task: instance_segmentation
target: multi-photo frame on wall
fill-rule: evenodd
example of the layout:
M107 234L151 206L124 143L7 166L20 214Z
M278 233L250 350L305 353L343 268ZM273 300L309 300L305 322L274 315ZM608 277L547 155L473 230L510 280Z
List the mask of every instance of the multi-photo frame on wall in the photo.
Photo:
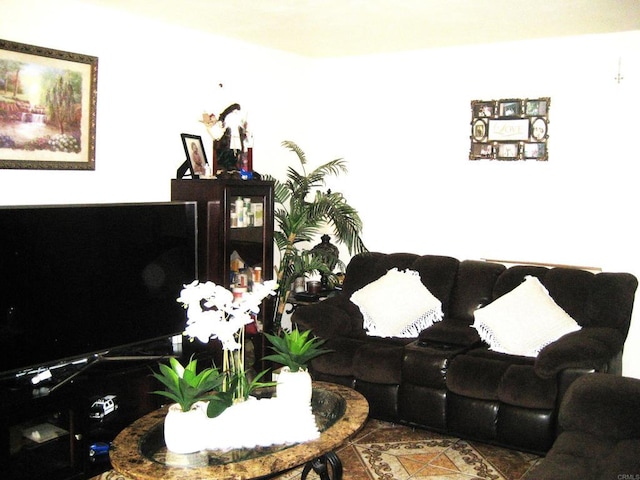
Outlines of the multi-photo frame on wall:
M527 160L548 161L548 133L550 98L544 97L532 99L475 100L471 102L472 117L471 124L471 144L469 156L469 160Z

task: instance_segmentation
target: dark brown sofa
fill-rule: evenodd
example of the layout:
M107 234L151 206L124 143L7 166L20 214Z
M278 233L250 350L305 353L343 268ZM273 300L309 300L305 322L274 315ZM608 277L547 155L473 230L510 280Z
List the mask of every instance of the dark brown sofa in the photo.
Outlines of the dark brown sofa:
M544 460L525 477L532 480L634 480L640 478L640 380L631 378L595 373L578 378L570 387L562 402L559 413L559 423L562 431Z
M629 328L637 281L633 275L625 273L591 273L583 270L532 266L516 266L508 268L501 264L433 255L367 253L354 256L348 266L341 293L317 304L298 308L292 318L294 323L327 340L326 347L334 351L314 360L310 368L315 379L348 385L363 393L370 403L370 415L375 418L414 425L463 437L539 453L547 452L557 435L557 411L567 389L577 377L597 371L621 375L622 350ZM486 305L519 285L528 274L538 277L557 304L582 326L582 330L566 335L544 348L536 358L507 355L490 350L471 326L476 308ZM416 270L427 289L441 301L445 319L422 331L417 338L372 337L366 334L360 309L349 300L354 292L381 277L392 267Z

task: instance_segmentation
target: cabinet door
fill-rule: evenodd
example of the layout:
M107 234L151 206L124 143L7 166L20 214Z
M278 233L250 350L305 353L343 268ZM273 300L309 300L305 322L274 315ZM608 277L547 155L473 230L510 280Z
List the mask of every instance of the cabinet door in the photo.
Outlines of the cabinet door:
M222 247L222 266L223 284L228 287L235 288L250 287L251 282L257 279L265 280L273 278L273 200L271 185L261 186L241 186L228 186L225 190L223 202L224 209L222 223L224 243Z

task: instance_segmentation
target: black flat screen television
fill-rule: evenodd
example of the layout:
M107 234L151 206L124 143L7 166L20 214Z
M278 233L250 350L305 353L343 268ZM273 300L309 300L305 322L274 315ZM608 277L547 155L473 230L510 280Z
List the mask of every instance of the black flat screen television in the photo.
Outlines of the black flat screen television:
M148 341L177 334L184 329L185 311L176 300L183 285L197 279L196 238L196 209L194 203L187 202L16 207L0 207L0 377L20 375L29 370Z

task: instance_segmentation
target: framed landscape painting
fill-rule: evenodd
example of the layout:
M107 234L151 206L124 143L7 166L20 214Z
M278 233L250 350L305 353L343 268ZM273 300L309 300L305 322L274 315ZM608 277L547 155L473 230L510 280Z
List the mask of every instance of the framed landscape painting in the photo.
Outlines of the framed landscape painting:
M0 168L11 169L68 169L95 170L95 144L98 61L96 57L18 43L0 39Z

